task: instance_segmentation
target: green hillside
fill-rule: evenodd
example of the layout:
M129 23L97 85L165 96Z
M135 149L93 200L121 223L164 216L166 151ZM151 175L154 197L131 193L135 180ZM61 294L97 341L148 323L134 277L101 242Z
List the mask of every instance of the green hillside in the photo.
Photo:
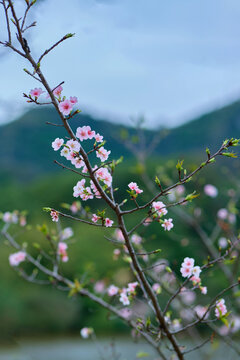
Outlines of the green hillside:
M62 137L66 135L64 128L46 125L46 122L59 123L58 117L55 111L49 107L31 110L12 123L0 127L0 141L1 145L0 160L0 165L2 170L1 181L9 181L13 174L15 179L30 180L35 177L43 175L44 173L58 171L58 167L53 164L53 160L58 156L51 148L51 143L57 136ZM217 147L225 137L240 137L240 101L223 108L215 111L166 132L161 141L156 148L154 155L159 156L175 154L179 157L186 157L191 149L191 153L202 151L207 145L212 149ZM89 125L98 132L103 134L108 143L106 147L112 151L112 157L115 158L122 155L126 158L130 158L131 154L123 144L122 136L132 136L136 133L133 128L124 126L120 124L114 124L101 119L98 120L88 115L81 114L72 120L72 125L75 130L78 126ZM147 144L155 136L157 131L144 130Z

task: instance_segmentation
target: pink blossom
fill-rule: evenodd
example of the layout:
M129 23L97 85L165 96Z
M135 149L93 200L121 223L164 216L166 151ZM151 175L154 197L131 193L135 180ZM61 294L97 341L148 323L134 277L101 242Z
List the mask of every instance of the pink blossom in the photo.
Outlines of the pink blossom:
M90 126L84 126L82 127L78 127L76 133L76 138L77 136L80 140L81 141L89 139L93 139L91 138L95 137L95 131L92 131Z
M190 277L192 274L192 267L186 266L182 266L180 270L181 273L183 277Z
M167 212L166 206L163 202L159 201L158 202L154 202L153 201L152 206L155 212L156 211L158 215L159 216L166 215L168 211Z
M60 238L62 241L67 239L73 236L73 232L72 228L68 227L64 229L63 229L60 234Z
M95 185L91 179L90 182L90 186L93 191L96 198L101 198L101 194L100 193Z
M110 152L111 153L110 149L108 152L104 147L102 147L96 151L96 155L99 159L100 157L101 162L103 162L107 160L109 156Z
M188 290L186 288L182 288L181 293L180 291L181 298L184 303L184 304L189 305L190 305L195 301L196 297L196 295L194 291Z
M110 218L106 218L105 221L105 226L108 227L112 227L112 226L114 222L115 221L108 219Z
M228 215L228 210L224 208L222 208L218 210L217 215L219 219L223 220L227 219Z
M52 221L54 222L58 222L59 218L59 213L57 211L53 210L50 212L50 216L52 217Z
M57 97L60 97L61 95L62 90L63 90L62 86L59 86L53 90L53 94Z
M92 221L95 223L101 218L95 214L93 214L92 217Z
M11 213L9 212L5 212L3 215L2 220L6 223L12 223L16 224L18 221L18 217L16 213L15 212Z
M80 335L81 333L82 338L86 339L87 338L93 333L93 330L94 329L85 327L80 330Z
M27 223L26 218L25 216L21 215L19 221L20 226L24 227Z
M96 293L100 293L100 294L104 292L105 288L105 282L102 280L100 280L96 282L94 286L94 289Z
M66 147L65 147L61 150L60 155L66 158L69 156L70 152L70 150Z
M201 283L201 281L200 277L194 276L193 276L189 279L192 281L193 285L196 285Z
M52 142L52 146L54 150L55 151L56 151L60 149L64 142L64 140L59 138L57 138Z
M76 168L78 169L84 167L84 162L81 158L77 157L76 157L72 160L71 161L71 162L75 167Z
M23 251L19 251L19 252L14 253L9 256L9 262L11 266L18 266L21 262L25 261L26 255L27 254Z
M84 189L86 180L85 179L81 179L83 180L78 181L76 185L76 186L73 187L74 193L73 191L73 196L75 197L79 197L82 190Z
M96 175L97 179L103 181L107 186L111 186L112 182L112 177L107 168L100 168L96 171Z
M229 223L234 224L236 221L236 215L231 213L231 214L228 215L228 219Z
M224 249L228 246L228 242L226 238L225 237L221 237L220 239L219 237L218 243L219 247L223 249Z
M139 189L139 188L136 182L132 182L128 184L128 186L130 189L131 190L136 192L136 194L139 194L143 192L143 190Z
M227 309L225 304L225 300L223 299L221 299L216 302L215 313L215 315L217 318L221 318L223 316L227 313Z
M61 113L65 116L69 115L72 110L72 103L68 100L67 99L59 103L58 107Z
M100 142L100 144L103 140L103 136L101 136L98 132L96 135L95 133L95 138L96 142Z
M37 98L43 93L45 92L40 88L35 88L31 90L30 93L31 96Z
M135 292L136 287L139 285L138 282L134 282L132 283L128 283L127 292L127 293L131 293L130 294Z
M122 308L120 311L121 316L125 319L129 319L131 317L132 313L132 311L130 309L126 308Z
M116 239L120 242L124 242L124 237L122 231L120 229L116 229L114 235Z
M114 249L113 254L113 259L116 260L117 260L119 256L121 253L120 249Z
M194 309L194 310L196 313L198 317L198 318L202 318L204 316L204 317L206 320L209 316L209 312L207 313L206 314L207 309L208 308L200 305L197 305ZM205 317L204 315L205 313L206 313Z
M139 245L141 244L142 240L141 236L137 235L138 234L134 234L131 236L131 240L134 244Z
M166 230L169 231L173 228L174 224L173 226L172 219L170 218L168 219L164 219L163 222L162 227L164 227L165 232Z
M192 273L192 274L198 278L199 278L199 276L202 270L201 270L199 266L195 266L194 268L193 266Z
M160 294L161 292L161 288L160 284L156 283L155 282L152 286L153 291L157 294Z
M77 97L75 95L74 97L70 96L70 101L72 105L75 105L78 101Z
M145 219L143 223L144 227L145 226L151 225L150 224L152 221L153 220L149 217Z
M185 258L184 259L184 263L183 261L182 266L185 265L185 266L189 266L194 267L194 262L196 261L192 258L187 257Z
M68 140L66 144L70 149L70 151L80 152L79 151L80 149L80 145L78 141L71 139L72 140Z
M70 207L71 212L74 214L76 214L80 209L81 208L80 203L75 201L75 203L74 201Z
M131 304L130 303L128 296L127 296L125 291L122 291L120 295L120 299L119 300L122 304L126 306Z
M218 194L218 189L214 186L210 184L208 184L204 186L204 190L205 194L209 196L210 197L215 198Z
M118 293L119 289L118 287L114 285L110 285L108 289L108 295L110 296L114 296Z
M66 251L68 247L67 244L61 241L61 242L58 243L58 251L57 249L58 256L59 254L63 262L67 262L68 260L68 258L67 251Z
M200 287L200 290L202 294L206 295L207 293L207 288L205 285L204 287Z

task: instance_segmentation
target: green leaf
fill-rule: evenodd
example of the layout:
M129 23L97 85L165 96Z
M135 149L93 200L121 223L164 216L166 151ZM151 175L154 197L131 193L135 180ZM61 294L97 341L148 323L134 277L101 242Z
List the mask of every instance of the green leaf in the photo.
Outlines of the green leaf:
M141 351L137 353L136 357L138 358L149 357L149 354L145 352L141 352Z

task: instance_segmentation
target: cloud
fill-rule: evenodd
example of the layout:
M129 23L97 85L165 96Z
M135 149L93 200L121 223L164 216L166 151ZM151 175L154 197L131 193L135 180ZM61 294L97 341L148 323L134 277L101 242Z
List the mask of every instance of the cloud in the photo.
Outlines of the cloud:
M161 0L72 0L66 4L64 0L50 0L40 2L32 16L39 24L27 37L35 55L40 55L40 49L44 50L68 32L75 32L76 36L63 43L42 62L42 68L53 87L64 79L66 95L77 95L82 105L82 109L127 122L130 116L145 114L151 124L166 124L166 118L169 126L182 122L183 120L210 108L238 97L240 86L240 49L238 45L240 30L239 16L240 12L240 4L238 0L216 0L196 2L189 0L173 0L169 2ZM0 58L1 64L0 74L4 89L4 98L10 97L23 106L25 104L21 97L22 92L37 85L20 70L27 65L14 55Z

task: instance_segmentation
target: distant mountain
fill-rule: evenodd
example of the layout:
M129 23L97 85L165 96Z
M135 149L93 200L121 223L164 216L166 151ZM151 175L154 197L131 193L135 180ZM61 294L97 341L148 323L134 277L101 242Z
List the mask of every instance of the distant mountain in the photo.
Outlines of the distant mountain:
M67 135L62 127L57 127L50 125L45 125L47 121L54 123L59 123L59 119L54 109L42 107L28 112L15 121L6 125L0 127L0 140L1 148L0 155L1 181L6 180L14 174L19 179L26 180L43 175L47 172L51 172L59 170L57 166L53 164L53 160L60 157L51 149L51 142L57 137L63 137ZM182 158L190 153L197 153L202 150L207 146L214 150L226 137L240 137L240 100L230 105L202 116L183 125L168 131L162 131L162 139L156 148L153 155L162 155L176 154ZM96 131L103 135L107 142L106 148L111 149L113 158L119 157L122 154L125 158L131 156L131 152L123 145L123 137L129 136L132 137L135 133L135 129L119 124L114 124L101 119L96 119L88 115L81 114L71 120L71 125L75 130L78 126L89 125ZM146 143L150 142L156 134L157 130L144 130L144 134L146 139Z

